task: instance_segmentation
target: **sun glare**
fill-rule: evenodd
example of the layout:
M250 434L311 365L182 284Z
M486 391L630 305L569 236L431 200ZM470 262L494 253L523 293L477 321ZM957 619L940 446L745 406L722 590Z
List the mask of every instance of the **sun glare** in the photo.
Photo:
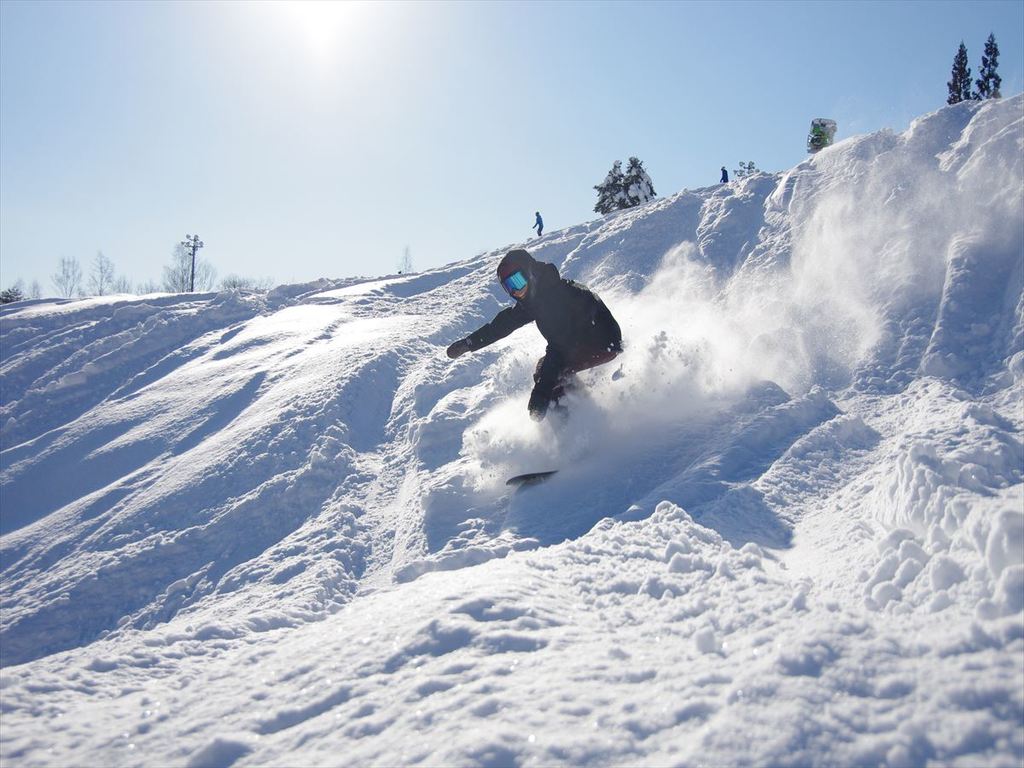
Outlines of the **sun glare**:
M340 50L354 41L353 29L366 3L349 0L287 0L274 4L284 22L299 35L299 44L308 49L310 53L320 59L332 57Z

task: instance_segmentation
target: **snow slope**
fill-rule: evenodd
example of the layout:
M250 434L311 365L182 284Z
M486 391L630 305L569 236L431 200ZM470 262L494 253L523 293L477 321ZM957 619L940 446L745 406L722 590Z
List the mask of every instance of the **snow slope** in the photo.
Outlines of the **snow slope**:
M886 132L847 139L785 172L673 195L529 242L533 254L599 291L624 328L627 350L612 364L588 373L566 424L534 424L524 415L531 370L544 345L532 327L455 362L442 349L490 318L506 301L492 275L503 249L422 274L282 287L270 292L130 297L12 304L0 310L0 587L0 755L5 765L525 765L529 764L1020 765L1024 749L1024 97L951 106L917 120L903 135ZM513 473L558 467L550 482L511 494L502 481Z

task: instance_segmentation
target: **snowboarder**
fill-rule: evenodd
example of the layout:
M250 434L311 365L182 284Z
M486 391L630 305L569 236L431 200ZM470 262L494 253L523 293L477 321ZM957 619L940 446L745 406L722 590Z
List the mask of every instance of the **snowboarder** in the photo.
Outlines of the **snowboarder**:
M539 212L535 212L535 223L530 229L536 229L538 237L542 236L544 224L541 215Z
M525 249L511 250L502 260L497 269L498 280L517 303L500 311L492 321L447 348L447 356L452 359L487 346L534 320L548 344L545 353L538 361L533 376L535 385L529 400L528 410L533 420L542 421L552 403L556 403L574 384L573 374L612 361L622 350L620 328L613 316L598 296L584 286L561 277L553 264L537 261Z
M729 182L728 173L725 166L721 166L721 176L720 183L724 184Z

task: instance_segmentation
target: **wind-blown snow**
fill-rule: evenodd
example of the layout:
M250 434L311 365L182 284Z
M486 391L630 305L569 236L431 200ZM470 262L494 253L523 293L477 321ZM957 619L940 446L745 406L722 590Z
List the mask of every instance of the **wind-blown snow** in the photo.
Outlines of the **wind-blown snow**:
M0 554L2 569L0 755L5 765L524 765L529 764L1020 765L1024 742L1024 97L959 104L920 118L903 135L886 132L847 139L785 172L678 194L531 241L533 254L599 291L623 327L627 349L614 363L584 374L588 389L571 397L568 422L535 424L525 416L530 374L544 342L532 327L454 362L443 347L489 320L506 300L492 275L504 248L430 272L368 281L322 281L270 291L20 303L0 309ZM512 494L503 482L512 473L560 468L551 481Z

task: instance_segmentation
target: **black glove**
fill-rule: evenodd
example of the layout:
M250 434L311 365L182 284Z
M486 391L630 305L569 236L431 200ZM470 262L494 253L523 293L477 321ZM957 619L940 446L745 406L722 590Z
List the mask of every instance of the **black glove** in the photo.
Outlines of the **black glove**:
M447 356L452 359L455 359L472 350L472 345L468 338L466 338L455 342L448 347L446 351Z

